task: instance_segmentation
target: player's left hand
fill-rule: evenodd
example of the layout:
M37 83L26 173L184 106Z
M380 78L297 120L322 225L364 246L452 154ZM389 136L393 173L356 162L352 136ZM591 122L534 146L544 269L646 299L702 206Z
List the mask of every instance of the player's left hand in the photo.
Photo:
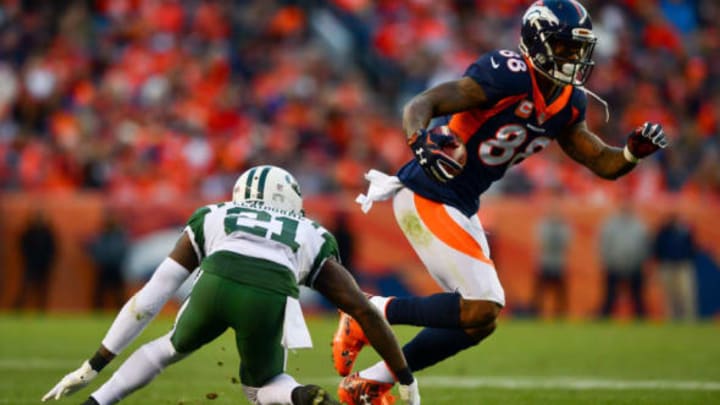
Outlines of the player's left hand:
M87 385L97 376L98 372L92 369L88 361L85 361L81 366L81 367L65 376L42 398L42 403L52 399L58 400L62 397L67 396L79 390Z
M408 385L404 385L400 384L398 388L399 395L402 401L403 400L405 404L410 405L421 405L420 396L418 384L417 379L414 379L412 383Z
M657 123L646 122L641 126L637 127L634 131L629 134L626 147L632 158L635 158L635 161L646 157L660 149L667 147L668 141L661 125Z
M443 133L439 131L429 131L425 129L420 129L408 139L408 144L412 151L415 159L428 176L440 182L444 183L454 178L453 172L460 172L464 167L443 152L443 147L457 141L453 135Z

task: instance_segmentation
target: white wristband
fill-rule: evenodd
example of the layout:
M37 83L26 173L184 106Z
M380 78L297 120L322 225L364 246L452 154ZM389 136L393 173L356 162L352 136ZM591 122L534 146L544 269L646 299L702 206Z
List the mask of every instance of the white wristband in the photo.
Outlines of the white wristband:
M632 154L627 145L626 145L623 150L623 155L625 159L629 162L634 164L638 163L640 159L639 159Z

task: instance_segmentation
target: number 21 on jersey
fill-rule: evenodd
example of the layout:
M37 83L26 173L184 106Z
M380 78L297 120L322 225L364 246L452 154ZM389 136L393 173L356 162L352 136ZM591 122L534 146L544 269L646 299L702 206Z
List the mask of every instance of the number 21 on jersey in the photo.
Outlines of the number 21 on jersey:
M263 210L258 210L245 207L236 207L227 210L227 216L225 217L224 224L226 234L239 231L248 233L257 236L279 242L291 248L294 253L300 245L296 242L297 230L299 222L291 217L279 216L275 216L268 212Z

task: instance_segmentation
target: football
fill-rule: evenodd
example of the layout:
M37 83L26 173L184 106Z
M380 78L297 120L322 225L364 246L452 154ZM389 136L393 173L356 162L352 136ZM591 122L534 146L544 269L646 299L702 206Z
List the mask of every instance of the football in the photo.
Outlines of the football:
M457 163L464 169L467 159L467 153L465 145L462 139L447 126L440 126L431 130L431 132L439 133L445 135L450 135L454 137L454 142L448 143L442 146L442 152ZM458 175L462 172L462 169L458 170L455 168L448 165L443 165L445 170L454 177Z

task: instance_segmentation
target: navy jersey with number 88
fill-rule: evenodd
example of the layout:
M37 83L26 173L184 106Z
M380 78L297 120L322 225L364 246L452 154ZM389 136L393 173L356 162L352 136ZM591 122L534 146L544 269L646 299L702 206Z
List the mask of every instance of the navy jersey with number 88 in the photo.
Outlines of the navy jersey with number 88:
M414 159L400 169L398 176L405 186L423 197L456 207L468 217L478 212L479 206L479 197L495 181L501 178L509 167L542 150L564 129L585 120L586 96L584 92L570 85L565 85L550 104L546 103L537 85L534 71L519 53L508 50L498 50L483 55L466 70L465 76L472 78L483 88L488 101L487 106L457 113L442 119L464 141L467 149L467 162L462 173L448 183L440 183L428 177Z

